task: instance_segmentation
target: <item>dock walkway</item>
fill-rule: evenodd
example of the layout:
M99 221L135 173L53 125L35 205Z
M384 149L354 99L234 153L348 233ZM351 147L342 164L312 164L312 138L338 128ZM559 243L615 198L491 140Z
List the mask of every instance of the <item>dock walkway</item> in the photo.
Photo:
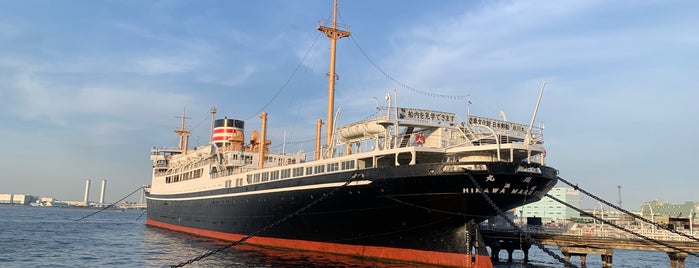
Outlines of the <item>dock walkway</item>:
M614 249L650 251L663 251L668 254L670 261L670 267L684 268L685 258L691 254L699 253L699 242L668 231L647 226L643 227L633 226L626 228L651 239L659 241L666 245L659 244L609 226L584 224L570 224L566 226L530 226L523 228L531 237L543 245L556 246L563 254L566 261L570 262L570 256L578 256L581 261L581 267L586 267L585 261L588 254L599 254L602 259L603 267L612 267L612 257ZM481 231L485 244L491 248L491 257L495 262L500 251L505 249L508 253L508 261L512 261L512 251L517 250L522 250L525 257L524 261L528 262L528 253L531 243L515 229L510 227L497 227L482 225ZM682 230L681 232L693 237L697 237L699 232L692 230Z

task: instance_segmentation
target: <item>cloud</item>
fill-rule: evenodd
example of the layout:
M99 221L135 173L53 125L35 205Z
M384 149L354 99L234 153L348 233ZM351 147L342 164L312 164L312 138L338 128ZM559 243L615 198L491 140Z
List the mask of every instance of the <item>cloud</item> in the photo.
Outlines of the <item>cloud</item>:
M243 84L252 76L257 72L257 68L253 66L243 66L241 72L237 72L233 74L219 75L212 73L203 73L198 76L198 80L205 83L221 85L230 87L237 86Z
M64 126L78 118L89 116L137 117L145 119L152 119L150 115L160 115L169 114L173 103L179 104L186 103L190 97L185 95L146 88L125 88L118 85L109 87L98 85L83 85L65 84L29 73L20 73L15 78L14 84L12 89L16 98L16 102L11 104L11 112L16 116L25 120L47 120L57 125ZM148 111L147 116L142 115L144 111Z
M135 59L136 73L144 73L150 75L170 74L185 73L193 70L200 65L199 61L195 58L183 57L150 57L144 58Z

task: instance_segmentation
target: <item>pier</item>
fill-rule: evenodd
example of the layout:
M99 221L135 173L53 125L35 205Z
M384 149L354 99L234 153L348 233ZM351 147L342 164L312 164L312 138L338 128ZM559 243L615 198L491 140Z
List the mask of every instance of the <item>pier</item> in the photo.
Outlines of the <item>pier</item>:
M686 252L699 253L699 242L667 231L655 228L633 226L628 229L647 237L671 246L670 247L649 241L609 226L591 226L584 224L569 224L565 226L533 226L523 227L523 231L527 232L533 239L544 245L557 247L561 252L565 260L570 263L571 257L576 256L580 258L581 267L586 267L586 259L588 254L597 254L601 256L602 266L611 268L613 261L612 257L614 250L664 251L669 256L670 267L685 268L685 259L690 255ZM512 253L516 250L522 250L524 254L524 262L529 262L528 253L532 244L516 229L508 227L494 227L485 225L480 228L486 246L491 247L491 258L494 262L498 260L499 251L504 250L508 251L508 262L512 262ZM692 230L682 230L681 232L691 236L696 237L699 233Z

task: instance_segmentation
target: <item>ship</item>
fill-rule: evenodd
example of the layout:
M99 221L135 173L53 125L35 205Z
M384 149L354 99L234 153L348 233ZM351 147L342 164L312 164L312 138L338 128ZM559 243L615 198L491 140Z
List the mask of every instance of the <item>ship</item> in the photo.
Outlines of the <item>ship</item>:
M211 142L205 145L189 148L189 130L185 129L185 116L183 112L177 148L152 148L150 158L153 164L151 184L145 187L147 203L147 225L228 241L244 240L248 244L269 247L323 252L382 260L455 267L493 267L490 258L472 223L479 223L504 211L539 200L556 184L558 170L547 165L542 128L533 126L543 87L531 122L527 125L508 121L504 118L488 118L469 114L460 122L456 113L423 108L399 107L391 95L386 95L386 106L379 107L369 119L337 127L334 122L335 41L350 35L349 28L336 24L337 6L335 1L333 21L320 21L318 29L329 37L331 44L330 71L328 75L328 102L327 121L318 120L315 126L315 149L312 156L305 153L272 152L267 137L267 112L260 113L260 131L247 132L244 121L232 118L216 118L212 107ZM327 126L325 137L321 135L323 123Z

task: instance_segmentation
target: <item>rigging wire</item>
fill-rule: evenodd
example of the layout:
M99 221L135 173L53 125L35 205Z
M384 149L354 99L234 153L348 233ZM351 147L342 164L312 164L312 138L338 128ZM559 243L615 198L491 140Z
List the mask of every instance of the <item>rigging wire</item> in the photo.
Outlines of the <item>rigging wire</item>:
M555 253L551 251L545 247L538 241L531 237L531 235L523 230L504 214L503 212L483 190L468 170L464 169L465 173L469 177L471 181L487 202L491 207L493 209L515 229L526 237L528 241L529 241L536 245L540 249L546 253L550 256L569 267L577 267L564 259Z
M307 57L313 49L321 35L319 31L316 36L311 45L302 58L302 59L288 78L285 82L270 99L265 105L252 115L243 121L247 121L255 117L267 108L279 95L282 92L295 76L295 75L304 64Z
M374 61L368 56L364 50L357 42L354 37L350 36L350 38L357 47L361 54L368 60L370 64L387 78L396 84L415 93L430 97L447 99L460 100L466 99L469 96L459 95L453 95L439 94L430 92L423 90L421 90L406 84L395 78L390 75L385 71Z
M686 253L693 256L699 257L699 254L678 248L662 241L656 239L650 238L634 231L627 229L609 221L584 211L557 198L548 194L544 195L562 204L583 214L591 217L604 223L612 226L618 229L634 235L643 239L647 241L655 243L683 253Z
M305 206L266 226L251 234L246 236L235 242L230 243L224 246L206 253L194 258L169 267L182 267L186 265L190 264L227 249L232 247L243 243L249 239L260 234L269 229L274 227L287 220L297 215L334 194L334 193L347 186L354 181L358 179L364 179L364 173L354 173L349 180L342 185L335 188Z
M143 189L144 187L142 186L140 187L139 187L135 190L126 196L111 204L95 212L94 212L75 220L76 221L80 221L84 219L94 215L112 207L115 207L115 203L116 204L120 202L129 197L138 191Z
M210 116L206 116L196 124L193 126L190 125L190 131L199 127L203 122L208 121L209 117ZM191 136L194 140L196 144L202 144L199 139L200 136Z
M373 67L381 73L387 78L396 84L415 93L430 97L443 98L447 99L462 100L469 96L458 95L454 95L438 94L418 89L414 87L408 85L396 79L390 75L385 71L370 57L368 55L355 39L353 36L349 36L349 39L353 42L360 52L369 62ZM340 13L338 11L338 16L343 24L345 23Z
M657 227L671 232L689 239L699 242L699 238L682 233L664 226L632 213L604 200L581 188L577 184L573 184L570 182L558 176L557 179L572 187L576 190L580 191L596 200L605 204L619 211L623 212L632 217Z

